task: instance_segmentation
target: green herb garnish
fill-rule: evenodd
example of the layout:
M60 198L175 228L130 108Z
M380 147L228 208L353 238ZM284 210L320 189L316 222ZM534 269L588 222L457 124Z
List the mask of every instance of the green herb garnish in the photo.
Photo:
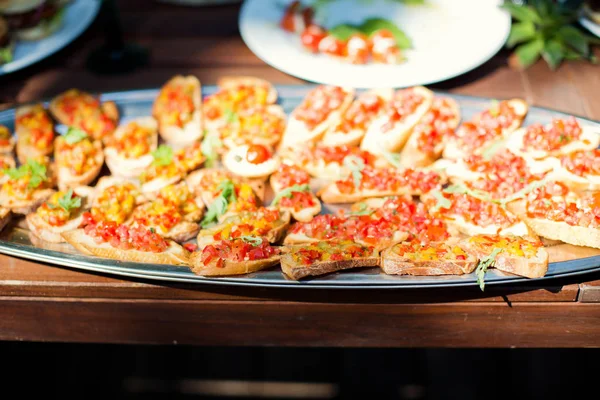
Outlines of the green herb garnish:
M77 196L73 197L73 189L69 189L69 191L59 198L57 203L62 209L68 212L72 210L77 209L81 207L81 198Z
M507 139L508 138L502 138L498 140L496 140L488 146L482 151L482 158L487 161L491 160L498 151L505 146Z
M282 198L290 198L292 197L294 192L308 192L310 191L310 187L307 183L303 185L294 185L286 188L277 193L270 206L274 206L278 204Z
M257 237L245 235L243 236L241 236L240 239L247 243L248 243L255 247L262 245L263 241L264 240L260 237Z
M151 153L154 158L153 164L157 166L166 166L170 165L173 161L173 157L174 153L172 148L166 145L162 144L156 150Z
M351 211L347 214L351 215L358 216L370 215L372 214L376 211L374 210L369 208L367 204L368 203L362 202L357 204L358 208L359 209L355 211Z
M357 189L360 187L362 180L362 171L365 166L363 159L353 155L345 157L343 163L345 167L349 170L353 180L354 187Z
M4 172L12 180L16 180L21 179L27 176L31 177L29 178L28 188L31 189L37 188L42 182L48 180L46 173L47 171L46 166L32 159L28 159L26 164L22 165L17 168L13 168L5 169Z
M396 153L386 152L385 151L381 153L388 163L397 168L403 168L402 163L401 165L400 158L401 160L400 154Z
M217 222L219 218L226 213L229 204L236 202L235 187L234 183L230 180L224 180L219 184L218 189L220 193L214 201L210 204L204 217L201 222L201 227L204 228L208 227Z
M224 116L227 123L235 123L239 121L239 117L237 113L232 110L228 108L224 110Z
M492 201L488 194L482 191L478 190L471 189L461 184L455 184L449 186L442 191L449 193L466 194L484 201Z
M436 199L436 203L434 207L432 207L431 211L435 212L439 211L440 208L450 209L451 205L452 207L452 202L441 193L441 192L437 190L432 192L431 191L432 196Z
M217 134L213 133L209 133L205 130L205 136L201 144L201 151L206 160L205 163L206 167L213 167L216 162L218 158L218 151L223 145Z
M499 253L502 252L502 248L494 248L490 255L480 260L477 266L475 271L477 278L477 282L481 290L484 291L485 285L485 276L487 269L495 264L496 258Z
M64 140L69 144L72 145L81 141L87 138L88 136L86 132L80 129L76 128L70 127L67 132L63 135Z

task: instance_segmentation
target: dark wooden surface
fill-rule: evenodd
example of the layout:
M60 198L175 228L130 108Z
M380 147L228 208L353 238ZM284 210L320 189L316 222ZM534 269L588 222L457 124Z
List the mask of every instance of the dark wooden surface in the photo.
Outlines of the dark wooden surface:
M487 287L484 293L477 289L336 291L326 290L292 290L172 284L121 278L51 266L0 255L0 339L72 342L143 343L178 343L212 345L354 346L517 347L600 347L600 275L595 274L566 279L512 286ZM252 54L239 37L236 6L198 8L170 6L145 0L118 1L128 40L147 47L152 54L149 65L126 75L96 75L85 68L87 54L103 42L102 26L97 22L76 41L55 55L34 66L0 78L0 108L49 97L69 87L80 87L93 92L157 87L176 73L193 73L208 85L225 74L245 74L263 77L275 83L303 83L297 79L269 67ZM544 106L600 120L600 67L578 62L569 63L552 72L542 61L526 71L511 70L507 65L507 53L502 51L487 63L465 75L431 87L456 93L498 98L521 97L534 105Z

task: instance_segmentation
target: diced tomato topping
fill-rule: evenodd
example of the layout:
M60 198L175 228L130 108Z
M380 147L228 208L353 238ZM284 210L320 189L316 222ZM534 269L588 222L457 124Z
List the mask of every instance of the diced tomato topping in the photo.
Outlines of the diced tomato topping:
M138 251L159 253L167 250L169 246L169 242L147 227L141 226L130 226L110 221L93 222L93 218L86 216L84 221L91 222L84 226L84 231L87 235L92 237L96 243L108 243L113 247L125 250L138 250Z
M280 199L279 206L287 208L292 208L296 211L316 206L316 201L314 195L310 192L292 192L292 197L284 197Z
M368 257L373 254L374 248L370 246L364 246L353 242L349 240L339 240L341 241L323 242L315 244L308 244L302 247L296 248L292 250L292 256L294 260L302 265L308 266L320 261L335 261L350 260L354 258L359 258Z
M413 239L413 240L397 244L392 249L395 253L401 256L412 260L425 261L452 260L464 260L468 257L466 251L458 245L453 245L453 246L440 242L433 243L429 245L423 243L417 239Z
M589 151L583 151L571 153L560 158L562 166L572 173L579 176L591 175L600 176L600 149L596 149Z
M54 130L52 121L49 115L42 105L39 104L34 106L26 113L21 115L16 119L15 124L17 131L21 131L22 129L30 135L27 139L28 143L38 149L43 151L52 148L54 137Z
M358 97L349 107L344 113L341 120L337 126L336 131L347 133L356 129L363 131L365 131L368 126L375 118L381 114L386 103L386 99L374 93L367 92L360 95Z
M362 160L365 165L372 166L376 163L377 157L368 151L362 150L359 147L343 145L333 146L318 146L305 148L298 156L300 162L304 164L322 161L328 164L331 163L336 163L340 165L343 165L345 159L350 156L356 157Z
M195 86L189 83L183 83L171 82L163 87L158 96L155 103L153 113L156 118L159 119L161 125L168 126L176 126L182 128L192 119L195 110L194 99Z
M285 188L296 185L304 185L310 183L310 175L306 172L300 168L296 166L292 166L285 164L281 164L278 172L275 173L272 178L275 181L282 187L280 188Z
M64 93L56 106L66 115L68 125L83 130L95 139L106 137L114 131L116 127L116 122L107 116L102 109L100 101L96 98L86 93L84 93L76 89L72 89Z
M525 148L532 148L540 150L553 151L558 150L564 146L574 141L578 140L582 132L580 125L574 117L570 117L566 119L555 119L547 127L540 124L535 124L528 127L523 138L523 144Z
M347 42L340 40L335 37L331 35L327 35L321 39L319 43L318 50L322 53L332 56L337 57L347 57Z
M201 259L204 265L209 265L213 260L217 260L217 267L224 267L224 260L236 262L261 260L269 258L280 253L278 248L272 247L266 239L262 239L262 242L258 245L249 243L241 239L228 239L218 241L205 247L202 251Z
M415 128L413 134L418 135L417 146L420 151L429 155L435 156L440 144L447 138L454 133L458 120L458 116L455 109L452 104L453 100L446 98L435 97L433 101L432 107Z
M384 29L380 29L372 34L369 39L369 48L374 62L388 64L394 64L399 63L402 59L401 51L397 44L394 36L391 31Z
M303 121L307 128L313 129L318 125L326 120L330 116L332 112L337 111L343 104L348 95L341 87L333 86L319 86L310 91L301 104L294 110L293 115L296 119Z
M415 112L418 107L425 101L424 97L413 89L411 88L396 91L393 99L386 104L385 113L388 118L387 123L382 126L382 132L389 132L395 125L397 123L405 118Z
M349 61L354 64L365 64L368 62L370 54L368 38L362 34L353 34L348 40L346 45L347 47L347 56Z
M391 191L395 192L401 189L405 189L415 194L425 193L439 186L442 180L441 176L437 173L433 171L422 171L409 168L402 170L398 170L394 168L384 168L378 169L366 166L360 172L361 178L359 187L355 187L354 176L351 175L344 179L336 181L335 184L340 192L348 194L361 190Z
M6 146L10 144L10 141L12 137L12 135L10 131L6 126L2 125L0 125L0 146Z
M319 45L322 40L327 36L325 29L317 25L308 25L302 33L300 37L302 45L308 50L316 54L319 50Z

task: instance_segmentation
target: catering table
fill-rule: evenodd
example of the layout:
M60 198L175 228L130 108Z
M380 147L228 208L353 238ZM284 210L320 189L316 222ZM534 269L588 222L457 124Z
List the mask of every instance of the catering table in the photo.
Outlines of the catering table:
M34 341L269 346L321 346L382 347L395 346L442 347L600 347L600 274L514 285L490 286L483 293L477 288L378 290L356 290L253 288L167 283L122 278L48 265L0 255L0 340ZM126 38L151 49L151 61L147 66L133 73L111 76L94 75L84 67L87 54L102 43L102 26L97 22L80 38L58 54L32 67L0 78L0 110L15 103L47 98L70 87L80 87L92 91L108 91L158 87L171 76L180 73L195 74L207 85L226 74L245 74L266 78L274 83L291 84L302 82L264 64L242 42L237 29L238 6L198 8L180 7L141 0L119 1ZM457 93L498 98L521 97L533 105L544 106L600 120L600 66L571 61L553 72L541 61L526 71L517 71L507 66L508 53L503 51L490 61L468 74L431 87Z

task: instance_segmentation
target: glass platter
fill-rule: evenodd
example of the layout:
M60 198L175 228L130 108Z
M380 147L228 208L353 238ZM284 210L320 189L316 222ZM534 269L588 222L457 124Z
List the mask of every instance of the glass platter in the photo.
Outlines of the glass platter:
M125 262L82 255L69 245L44 243L34 238L23 226L23 220L13 220L0 234L0 253L57 265L118 275L165 281L174 281L208 284L300 288L365 288L408 288L470 286L477 285L475 274L456 276L423 277L413 276L388 276L376 268L366 268L337 273L298 282L287 279L278 268L235 277L206 278L194 274L186 267ZM585 248L564 244L547 243L547 249L550 255L550 263L546 276L536 281L600 271L600 249ZM115 101L119 107L123 121L140 116L150 115L151 105L158 92L157 89L107 93L102 95L102 99ZM313 86L303 85L299 86L277 86L281 104L288 113L296 106ZM457 100L461 107L462 118L467 118L486 107L492 99L442 93ZM552 117L563 117L568 114L532 106L524 124L549 122ZM486 285L514 283L533 280L503 273L496 270L489 270L486 276ZM0 123L12 129L14 124L14 109L0 111ZM579 117L580 122L600 129L600 123ZM215 92L215 87L203 87L203 94L209 94Z

